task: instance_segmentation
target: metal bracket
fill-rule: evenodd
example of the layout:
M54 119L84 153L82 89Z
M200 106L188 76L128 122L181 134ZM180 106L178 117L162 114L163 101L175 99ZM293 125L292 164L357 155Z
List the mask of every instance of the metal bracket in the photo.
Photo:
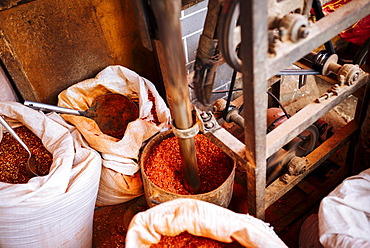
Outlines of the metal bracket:
M281 176L279 179L283 182L287 184L293 177L303 174L310 165L311 164L307 158L305 157L299 157L295 156L287 163L288 172Z
M325 93L315 100L315 102L320 103L328 99L333 96L337 96L343 88L337 84L336 84Z
M213 114L212 111L203 111L196 108L195 107L196 113L196 117L200 128L200 132L205 133L212 132L210 133L214 132L219 129L222 128L218 123Z

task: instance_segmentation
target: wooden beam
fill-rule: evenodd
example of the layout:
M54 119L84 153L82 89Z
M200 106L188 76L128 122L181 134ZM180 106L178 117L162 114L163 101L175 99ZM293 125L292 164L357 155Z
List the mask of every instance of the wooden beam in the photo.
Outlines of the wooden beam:
M306 170L303 174L296 176L290 177L288 182L286 183L278 179L268 186L266 190L266 209L275 202L287 192L300 182L304 178L315 169L323 162L328 159L331 155L346 143L352 137L354 133L357 129L357 125L355 121L351 121L351 122L337 132L307 156L309 163Z
M269 76L276 75L281 70L289 66L300 59L304 56L331 39L361 19L370 14L370 1L366 0L356 0L345 4L334 12L321 19L315 23L312 23L309 28L310 32L308 36L296 43L288 41L278 47L276 56L271 55L266 62L267 62L269 70Z
M282 124L276 128L267 135L267 150L266 152L267 158L273 154L279 149L286 144L320 118L326 113L359 89L368 82L370 78L368 74L362 73L359 78L358 82L350 86L342 86L338 96L333 96L326 100L320 103L313 102L309 104L294 115Z
M243 80L244 110L245 126L244 131L245 135L246 155L249 165L247 168L248 198L248 207L250 214L255 216L261 219L265 219L265 195L266 173L266 119L267 99L266 94L267 86L266 63L268 47L267 26L267 0L260 1L240 1L240 13L243 13L240 18L242 34L241 55L243 63L242 68Z

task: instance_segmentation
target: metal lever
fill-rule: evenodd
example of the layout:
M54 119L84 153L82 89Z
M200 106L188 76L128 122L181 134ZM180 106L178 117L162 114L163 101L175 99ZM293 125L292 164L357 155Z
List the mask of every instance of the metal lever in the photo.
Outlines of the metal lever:
M75 115L86 116L87 112L73 109L65 108L57 106L47 104L43 103L34 102L30 101L24 101L24 105L36 110L38 110L50 112L54 112L64 114L70 114Z
M26 165L26 170L30 177L38 176L38 174L36 172L36 160L35 155L32 154L28 147L24 142L17 134L13 129L5 120L1 115L0 117L0 124L12 135L14 139L16 139L19 143L27 152L29 157L28 157Z
M210 0L208 3L208 8L203 31L199 41L194 67L194 71L193 84L195 93L198 100L204 105L210 105L210 98L215 78L216 70L222 58L222 57L218 48L217 29L219 17L222 9L220 0Z

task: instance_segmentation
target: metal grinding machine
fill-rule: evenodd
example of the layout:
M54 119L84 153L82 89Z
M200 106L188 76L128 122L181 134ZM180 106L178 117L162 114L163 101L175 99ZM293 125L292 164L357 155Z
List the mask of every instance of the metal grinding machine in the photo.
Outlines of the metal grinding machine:
M348 140L354 131L331 136L329 125L320 119L324 114L365 85L369 78L359 67L364 62L362 57L355 58L356 64L340 64L330 39L357 21L370 13L370 2L361 0L348 4L329 16L324 17L320 0L285 0L281 1L271 0L240 1L236 0L209 0L207 14L197 53L194 69L193 87L198 101L205 105L211 104L210 97L212 93L216 70L219 65L226 62L234 69L227 101L221 100L215 103L214 110L222 113L223 119L227 122L234 122L245 131L245 143L241 142L219 126L211 111L195 111L190 103L180 22L181 0L133 0L144 46L151 50L155 46L159 59L169 105L173 119L173 131L178 138L184 166L184 179L187 189L195 194L200 188L195 152L194 137L199 131L213 134L208 137L246 170L248 183L248 201L250 213L262 219L266 208L276 201L333 153ZM279 103L272 93L280 84L279 75L299 75L299 87L304 86L307 75L329 76L334 73L337 77L332 88L293 116L289 116L282 106L268 107L266 92ZM231 104L231 97L237 72L242 72L244 108L237 108ZM301 69L284 69L298 61ZM326 49L317 53L311 52L323 43ZM313 24L309 18L312 10L317 20ZM248 113L249 119L243 119L242 112ZM358 113L367 112L360 105ZM367 90L364 94L364 100L369 95ZM324 142L331 138L332 142ZM202 124L198 125L198 119Z
M181 38L182 36L180 22L181 4L181 0L165 0L163 1L150 1L150 9L143 5L144 1L134 1L134 5L141 21L139 25L143 32L142 35L144 43L148 48L152 49L151 39L148 35L148 26L149 21L145 19L150 17L149 13L144 13L145 10L152 10L157 28L157 35L160 43L157 48L162 50L161 53L164 57L162 60L161 68L164 79L167 97L167 101L170 107L171 113L173 119L172 128L179 141L180 153L184 167L184 180L185 186L191 193L197 193L200 188L200 180L198 174L197 158L196 158L194 137L199 131L199 127L192 113L192 109L190 101L185 64L185 56Z

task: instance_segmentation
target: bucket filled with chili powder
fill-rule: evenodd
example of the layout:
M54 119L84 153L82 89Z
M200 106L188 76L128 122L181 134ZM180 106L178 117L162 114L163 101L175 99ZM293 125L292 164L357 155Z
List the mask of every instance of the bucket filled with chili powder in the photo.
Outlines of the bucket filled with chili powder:
M185 188L183 174L183 167L181 159L177 137L173 134L172 129L158 134L151 139L144 149L141 155L140 161L145 197L148 205L152 207L160 203L179 198L191 198L210 202L223 207L228 207L232 196L235 173L235 163L229 156L213 143L204 135L199 133L194 138L198 165L198 169L201 185L200 190L198 194L193 194Z

